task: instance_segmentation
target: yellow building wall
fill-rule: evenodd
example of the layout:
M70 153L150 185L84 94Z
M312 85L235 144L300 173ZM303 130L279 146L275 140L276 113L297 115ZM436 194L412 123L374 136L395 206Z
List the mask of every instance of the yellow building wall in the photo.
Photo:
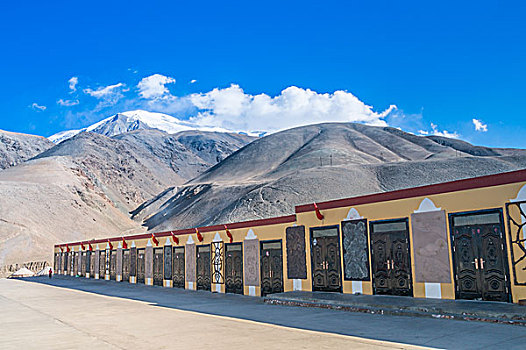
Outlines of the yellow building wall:
M321 210L325 218L321 221L317 219L314 211L297 214L297 224L305 226L307 239L309 239L309 228L336 225L340 225L340 247L342 246L341 237L341 222L345 220L351 208L356 209L360 216L370 221L404 218L408 218L409 226L411 263L412 271L415 272L415 260L412 242L413 236L410 217L425 198L429 198L436 207L446 211L446 215L462 212L499 208L503 210L505 234L509 272L511 279L511 291L513 302L526 298L526 286L520 286L514 285L510 251L511 247L508 234L509 230L506 218L505 204L516 198L520 189L525 186L526 182L460 191L389 201L372 203ZM442 283L440 287L442 299L455 299L454 271L448 221L447 228L449 259L452 283ZM424 283L416 283L413 272L413 292L415 297L425 297ZM363 294L373 294L372 281L364 281L362 285ZM307 274L310 278L312 274L310 256L310 245L307 241ZM343 293L352 293L352 281L343 281ZM526 271L516 271L522 279L526 279ZM304 285L306 290L311 290L310 281ZM341 250L341 263L343 268L343 255ZM371 260L370 258L370 271L372 271ZM369 248L370 246L370 234L369 236Z

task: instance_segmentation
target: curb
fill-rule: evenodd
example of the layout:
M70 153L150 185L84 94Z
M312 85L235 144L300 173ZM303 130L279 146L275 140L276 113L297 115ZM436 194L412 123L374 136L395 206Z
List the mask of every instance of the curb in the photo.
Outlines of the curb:
M343 305L326 303L291 300L284 300L268 298L264 298L264 302L268 304L275 305L292 306L318 308L337 310L352 312L398 316L406 316L441 319L448 319L468 321L474 321L513 325L522 326L526 326L526 319L518 319L498 318L465 313L463 314L448 313L437 311L437 313L398 308L398 309L376 307L349 305Z

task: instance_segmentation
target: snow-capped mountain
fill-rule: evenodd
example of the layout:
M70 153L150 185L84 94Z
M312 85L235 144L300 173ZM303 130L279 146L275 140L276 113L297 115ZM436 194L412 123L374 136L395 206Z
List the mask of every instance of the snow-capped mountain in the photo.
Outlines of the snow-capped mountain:
M50 140L57 144L74 136L84 131L98 133L109 137L140 129L158 129L166 132L170 134L188 130L214 131L221 132L229 132L228 130L215 127L203 127L195 125L166 114L145 111L143 110L135 110L116 114L90 126L82 129L62 131L49 137Z

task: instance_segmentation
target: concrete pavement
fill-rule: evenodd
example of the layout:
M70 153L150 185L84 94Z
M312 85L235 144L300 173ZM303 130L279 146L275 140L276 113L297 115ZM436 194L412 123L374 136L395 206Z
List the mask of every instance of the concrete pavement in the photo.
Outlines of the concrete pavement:
M259 298L191 291L114 282L57 276L50 280L46 278L34 278L21 281L0 279L0 330L0 345L1 349L54 348L146 348L247 349L247 347L300 349L339 348L365 349L376 348L411 348L415 346L468 349L492 348L523 349L526 342L526 327L473 322L378 315L319 309L269 305Z

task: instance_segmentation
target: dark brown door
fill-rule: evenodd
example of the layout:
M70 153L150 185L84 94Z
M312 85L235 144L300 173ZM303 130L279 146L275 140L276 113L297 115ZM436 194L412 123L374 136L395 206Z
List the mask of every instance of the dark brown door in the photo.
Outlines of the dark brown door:
M282 244L281 240L277 241L271 241L261 242L261 291L261 295L264 296L268 294L283 292L283 265Z
M172 263L173 269L173 273L172 277L173 281L173 286L180 288L185 288L185 252L184 247L173 247L173 265Z
M197 290L206 290L211 291L211 274L210 251L210 245L205 245L203 246L197 246Z
M75 276L76 275L78 274L78 259L79 253L77 252L78 253L73 253L73 268L72 270Z
M125 249L127 250L123 250L122 255L123 253L122 266L122 280L126 282L129 282L130 276L130 250Z
M410 253L408 222L406 218L399 220L394 220L371 222L371 251L373 274L373 288L375 294L382 294L408 296L412 296L412 279Z
M225 263L225 287L226 293L244 294L243 281L243 268L242 243L234 243L230 244L225 244L226 249L225 256L226 254Z
M312 274L313 291L342 292L341 271L340 246L339 230L337 225L332 227L316 228L311 228L311 252Z
M145 283L145 250L143 249L137 249L137 283Z
M81 270L80 274L81 276L85 276L86 272L86 252L82 252L81 259Z
M110 269L109 267L110 273L110 279L112 280L116 280L116 258L117 254L116 250L111 250L110 253Z
M105 278L106 264L106 251L102 250L101 252L100 250L99 263L99 277L100 279L104 279Z
M88 273L91 277L91 267L92 259L91 261L92 252L88 250L87 252L86 250L86 257L85 261L86 265L85 268L86 276Z
M451 233L455 271L456 293L456 299L474 299L496 301L510 301L508 269L503 230L502 210L492 210L472 213L455 214L450 216Z
M63 259L63 270L65 274L67 274L69 269L68 260L68 253L65 253Z
M153 284L155 285L162 286L163 284L163 248L155 248L153 254Z
M94 278L95 276L95 257L96 257L93 251L90 251L90 278Z

